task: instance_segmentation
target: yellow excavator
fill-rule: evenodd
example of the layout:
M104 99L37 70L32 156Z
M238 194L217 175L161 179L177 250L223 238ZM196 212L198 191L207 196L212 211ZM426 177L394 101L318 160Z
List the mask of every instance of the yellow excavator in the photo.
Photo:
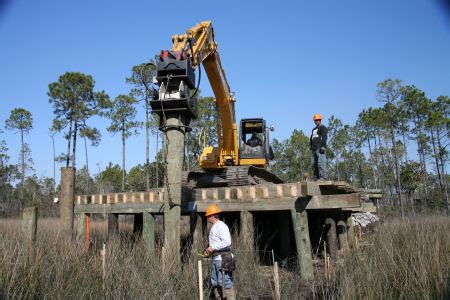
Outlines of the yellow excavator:
M271 182L276 183L284 182L275 175L267 171L268 161L274 157L269 142L269 132L273 127L267 127L264 118L241 119L239 127L239 135L235 115L235 99L227 80L220 58L217 44L214 39L214 32L211 21L204 21L191 28L185 34L172 36L172 50L162 50L160 54L156 56L156 81L159 86L159 92L153 98L150 104L153 112L160 116L160 120L164 120L164 114L176 111L181 113L189 120L196 117L197 111L196 107L197 101L196 97L201 76L200 64L202 64L214 93L218 116L218 145L205 147L199 159L199 164L203 171L188 171L183 174L183 186L190 188L253 185ZM199 79L196 87L195 80L195 68L199 68Z

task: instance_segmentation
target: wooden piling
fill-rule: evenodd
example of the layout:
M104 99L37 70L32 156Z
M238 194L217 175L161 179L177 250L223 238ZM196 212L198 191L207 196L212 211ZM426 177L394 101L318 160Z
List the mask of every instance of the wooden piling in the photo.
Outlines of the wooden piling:
M165 139L166 168L164 202L164 248L166 253L163 253L167 260L178 266L181 264L180 254L181 238L180 230L181 208L181 192L182 170L184 159L185 130L187 123L184 117L178 113L168 114L166 116L167 118L164 123Z
M61 184L60 207L60 213L61 227L63 232L70 237L74 236L73 235L74 207L75 183L75 168L69 167L62 167L61 170Z
M84 242L85 239L86 219L85 213L80 213L76 214L76 241L79 242Z
M26 248L33 247L34 247L36 241L37 225L37 208L35 207L27 207L23 209L21 227L22 225L22 239L24 244Z
M119 215L110 213L109 215L108 213L108 225L107 223L108 231L108 239L111 239L115 234L116 236L119 232Z
M330 256L333 261L335 261L337 257L337 239L336 228L336 224L335 220L331 217L329 217L325 219L325 223L327 232L326 238L327 236L327 243Z
M314 276L312 258L310 237L309 235L308 218L306 210L303 209L301 212L297 212L295 209L291 209L291 215L296 245L301 278L307 280L312 280Z
M343 212L342 212L338 214L337 228L337 232L339 244L339 249L342 251L348 251L349 248L347 238L347 225L345 216Z
M150 253L154 251L155 249L155 216L149 212L145 212L144 214L143 212L143 225L142 236L145 247L146 250Z
M346 222L347 224L347 237L348 243L350 248L354 249L356 245L354 230L353 221L353 220L350 212L347 216Z
M252 249L253 251L255 242L254 239L254 222L252 213L246 210L244 210L240 212L240 236L244 247L248 250Z
M196 255L198 251L204 250L205 249L201 249L203 240L203 224L202 215L197 213L192 213L190 216L190 231L192 239L191 252L194 255Z

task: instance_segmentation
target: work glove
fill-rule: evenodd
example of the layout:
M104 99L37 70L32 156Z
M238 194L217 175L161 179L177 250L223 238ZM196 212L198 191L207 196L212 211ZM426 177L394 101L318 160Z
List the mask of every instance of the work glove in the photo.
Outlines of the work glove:
M320 154L324 154L325 152L325 147L321 147L319 151Z
M207 258L208 257L212 254L208 251L206 250L205 250L202 255L202 256Z

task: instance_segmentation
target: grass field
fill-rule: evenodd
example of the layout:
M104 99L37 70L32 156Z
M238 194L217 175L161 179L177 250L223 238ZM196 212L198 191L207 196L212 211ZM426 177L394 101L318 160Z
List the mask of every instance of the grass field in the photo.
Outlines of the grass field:
M60 236L58 221L53 219L39 220L37 241L34 253L27 252L20 242L20 221L16 219L1 219L0 226L0 299L17 298L25 299L38 298L138 298L198 299L197 272L197 256L187 255L182 270L169 267L161 268L159 251L150 255L145 252L140 241L132 243L129 233L131 226L121 226L121 235L107 243L105 274L103 279L102 262L99 251L105 236L106 226L104 222L94 222L92 232L94 241L91 254L86 255L82 244L77 244ZM442 216L421 216L405 220L391 219L377 226L375 232L366 235L363 246L340 257L334 265L332 275L328 280L324 278L321 260L315 262L316 280L308 283L302 282L293 270L281 270L281 294L283 299L316 298L362 299L443 299L449 297L450 239L450 218ZM235 281L238 298L271 298L273 289L271 266L259 266L257 254L251 252L235 238L235 250L238 259ZM209 262L204 261L204 275L208 270Z

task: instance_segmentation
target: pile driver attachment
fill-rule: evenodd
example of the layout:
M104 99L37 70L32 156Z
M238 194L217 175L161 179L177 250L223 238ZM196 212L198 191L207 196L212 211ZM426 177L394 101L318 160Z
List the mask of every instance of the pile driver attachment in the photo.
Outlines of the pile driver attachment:
M156 59L156 79L160 87L158 94L154 96L150 104L153 112L159 115L160 123L162 127L166 114L179 113L186 118L188 125L191 119L197 118L197 98L191 97L190 90L195 88L195 74L190 60L185 52L167 51L161 51L160 55Z

